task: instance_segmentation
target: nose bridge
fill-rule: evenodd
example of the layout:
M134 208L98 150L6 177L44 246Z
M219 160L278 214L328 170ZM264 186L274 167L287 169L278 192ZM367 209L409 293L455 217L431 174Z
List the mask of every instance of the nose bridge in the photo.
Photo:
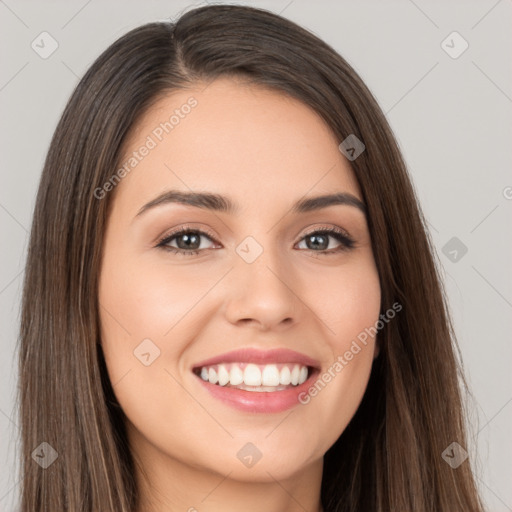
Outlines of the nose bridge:
M236 255L234 263L234 271L231 277L232 281L229 303L227 309L229 318L232 322L252 320L268 327L287 321L294 320L298 310L297 305L298 300L293 290L291 269L280 255L281 248L276 244L271 243L272 236L260 237L261 243L254 236L247 236L235 249Z

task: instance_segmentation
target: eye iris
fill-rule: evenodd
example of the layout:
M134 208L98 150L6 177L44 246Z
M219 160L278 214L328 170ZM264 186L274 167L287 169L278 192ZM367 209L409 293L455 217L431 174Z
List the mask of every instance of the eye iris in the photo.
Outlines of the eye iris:
M320 234L314 234L307 237L308 242L307 244L309 249L316 249L325 250L327 249L329 244L328 241L328 236ZM314 241L310 244L309 241Z
M198 249L200 245L200 236L196 234L183 234L176 237L178 248L188 250ZM181 239L184 243L180 243Z

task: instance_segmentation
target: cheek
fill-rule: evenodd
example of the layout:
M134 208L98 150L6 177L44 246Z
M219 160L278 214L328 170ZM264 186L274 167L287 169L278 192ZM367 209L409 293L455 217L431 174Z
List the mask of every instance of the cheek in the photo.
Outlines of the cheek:
M171 267L162 261L149 264L142 259L131 255L129 250L117 250L112 246L105 254L100 279L99 293L102 347L110 380L114 386L121 382L114 390L126 413L141 400L145 404L155 396L163 398L162 389L168 387L165 393L171 393L173 387L168 385L172 378L169 373L178 377L182 370L180 363L183 354L202 327L196 317L201 316L207 301L202 300L206 293L219 279L218 272L213 271L206 266L186 269L175 264ZM176 402L177 397L166 395L167 404Z
M196 273L190 275L178 267L171 268L160 265L149 265L134 258L124 256L114 263L114 257L106 258L104 264L100 281L100 290L99 299L102 306L102 322L107 340L120 340L124 344L128 343L133 348L145 338L150 338L163 347L164 339L166 347L174 329L194 307L204 294L215 277L205 271L205 275L201 276Z
M131 258L125 253L122 257L112 250L105 257L100 278L99 292L102 346L109 378L111 382L117 399L130 422L136 426L137 430L156 440L168 435L171 445L187 434L177 429L165 432L165 426L174 424L176 410L188 418L198 416L197 405L184 397L180 386L176 384L175 378L180 379L176 365L187 346L187 337L183 331L187 325L187 315L205 292L205 286L200 280L192 281L185 278L183 273L175 269L172 273L156 265L144 265L136 258ZM188 427L194 428L192 421L187 423Z
M355 338L369 326L373 326L379 318L381 295L379 276L372 256L366 254L364 258L341 267L332 272L317 272L314 281L314 287L310 287L309 295L311 303L315 305L315 311L325 328L327 338L334 355L342 353L350 346L351 340Z
M366 264L354 267L352 271L340 276L336 292L332 296L332 302L328 311L329 317L327 321L335 333L330 337L333 356L333 364L330 369L330 374L344 374L337 384L341 389L350 388L355 397L362 398L368 379L375 353L375 343L376 337L375 326L379 318L381 298L381 293L378 273L372 257ZM343 366L332 367L337 362Z
M323 370L314 384L300 398L303 405L309 409L308 416L320 419L319 424L330 425L320 442L324 450L333 444L347 426L355 413L365 392L375 354L375 333L373 329L379 319L381 295L378 273L372 256L329 275L319 273L316 277L314 291L310 292L309 299L311 304L316 304L315 312L319 317L325 333L324 339L329 343L330 359L324 362Z
M142 267L135 259L130 257L129 252L122 253L114 248L109 248L105 252L99 283L99 296L102 346L110 379L113 385L123 380L123 385L115 389L117 395L121 388L129 387L133 389L140 373L144 372L146 381L143 385L149 390L156 370L161 364L164 353L164 336L178 320L183 304L179 297L187 293L179 284L168 285L161 274L157 275L156 271L151 267ZM172 345L172 350L179 350L179 346Z

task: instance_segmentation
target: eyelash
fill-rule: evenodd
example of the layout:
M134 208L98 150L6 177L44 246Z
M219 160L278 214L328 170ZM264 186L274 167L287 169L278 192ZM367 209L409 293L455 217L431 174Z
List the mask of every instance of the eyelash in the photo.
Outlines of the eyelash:
M327 235L336 239L341 245L335 249L319 251L315 251L311 249L306 249L323 256L327 256L350 250L354 247L355 241L344 231L338 228L321 228L309 232L304 235L299 242L311 235ZM184 250L166 245L175 238L185 234L195 234L209 238L213 242L218 243L212 233L198 229L194 229L187 227L183 227L171 233L166 235L158 241L156 247L177 254L185 256L192 255L196 255L200 252L207 249Z

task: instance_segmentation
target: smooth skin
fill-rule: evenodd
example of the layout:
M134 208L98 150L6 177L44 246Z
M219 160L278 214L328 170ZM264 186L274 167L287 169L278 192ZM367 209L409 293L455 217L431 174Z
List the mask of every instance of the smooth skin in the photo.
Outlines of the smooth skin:
M360 405L378 349L374 337L310 402L279 413L245 413L212 397L191 370L195 363L235 349L249 347L264 350L288 347L320 361L324 373L365 328L375 325L379 317L381 292L365 213L351 205L335 205L305 213L291 213L292 205L301 199L342 191L363 200L351 165L338 149L339 142L319 115L300 101L236 78L219 78L207 86L203 83L164 96L145 114L133 131L122 156L127 158L147 141L147 137L192 95L198 103L116 186L105 238L99 292L102 347L114 392L128 420L127 427L132 451L140 466L137 471L142 497L138 512L191 511L206 512L262 512L321 511L320 495L323 457L343 431ZM169 189L217 193L229 197L239 208L231 213L175 203L162 203L138 215L142 207ZM178 254L157 246L160 240L182 226L212 233L215 239L202 235L194 240L199 254ZM351 250L330 235L315 245L308 233L327 228L339 228L355 241ZM235 249L250 235L264 251L250 264ZM147 367L133 353L146 338L161 352ZM236 455L247 442L256 446L263 457L248 469ZM177 249L187 246L179 235L166 244Z

